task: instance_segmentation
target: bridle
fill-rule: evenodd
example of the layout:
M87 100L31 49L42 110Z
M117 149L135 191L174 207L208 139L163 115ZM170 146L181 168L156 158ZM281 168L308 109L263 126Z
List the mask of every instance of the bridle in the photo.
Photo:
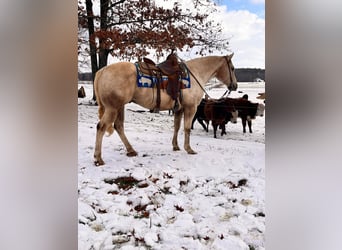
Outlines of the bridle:
M208 96L210 98L209 94L207 92L200 83L196 77L186 65L184 61L176 55L179 60L184 63L184 64L188 71L196 81L197 83L204 92L206 96ZM233 80L231 68L230 69L228 58L227 60L227 56L224 56L225 60L226 61L230 76L230 85L233 83ZM228 88L222 96L221 98L223 98L227 93L228 91L228 95L226 96L229 96L232 90L230 89L229 88L230 86L228 86Z
M234 84L233 83L233 79L232 75L233 73L230 67L229 62L227 58L227 56L225 56L225 59L228 67L230 78L230 85ZM228 86L228 88L229 91L227 96L229 96L232 90L230 89L229 88L231 86ZM226 91L222 97L226 95L225 94L228 92Z
M229 72L230 76L230 86L233 82L233 80L232 73L233 73L229 65L229 60L228 62L227 56L223 57L225 58ZM229 96L232 90L228 88L224 93L219 99L221 99L227 95L227 97Z

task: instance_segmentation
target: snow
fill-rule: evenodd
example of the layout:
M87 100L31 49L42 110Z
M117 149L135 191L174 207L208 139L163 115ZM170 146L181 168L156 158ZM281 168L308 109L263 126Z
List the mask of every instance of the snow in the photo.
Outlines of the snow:
M98 107L88 104L92 96L92 84L78 84L86 89L87 98L78 100L78 166L79 214L78 241L80 250L93 249L225 249L265 249L265 117L257 117L252 123L253 133L243 134L241 120L236 124L227 123L227 135L222 136L218 132L218 138L214 140L212 126L207 134L197 121L194 125L194 129L191 133L191 146L199 154L189 155L183 149L184 134L181 128L178 139L181 151L172 151L173 117L166 111L155 114L133 103L126 104L125 123L126 135L139 155L131 158L126 156L125 148L116 133L103 139L102 155L106 165L96 168L93 163ZM238 91L231 92L231 97L239 97L247 93L252 102L262 102L256 98L259 92L265 92L265 83L239 83ZM209 95L214 98L218 98L225 92L225 88L207 88ZM120 183L118 177L126 177Z

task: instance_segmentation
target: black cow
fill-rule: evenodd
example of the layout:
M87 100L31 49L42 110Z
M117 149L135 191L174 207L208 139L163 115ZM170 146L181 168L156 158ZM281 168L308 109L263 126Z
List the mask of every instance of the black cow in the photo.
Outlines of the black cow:
M264 115L265 105L260 103L252 103L251 101L247 100L244 98L225 98L227 102L231 103L232 102L233 102L235 107L238 112L238 117L242 118L243 133L246 133L246 123L248 123L249 131L251 134L252 132L252 120L256 118L256 116L260 116L262 117Z
M204 124L205 116L204 112L204 108L206 101L207 100L203 98L197 108L197 110L192 121L191 129L193 129L193 126L196 120L200 123L205 131L208 132L208 127Z
M211 121L214 131L214 138L218 138L216 136L217 127L224 128L225 124L229 121L236 123L238 114L233 104L232 103L228 104L226 100L222 99L211 99L207 100L203 98L198 106L197 111L193 119L191 128L193 129L193 124L197 119L204 129L208 132L209 121ZM221 137L225 133L224 129L221 133ZM204 121L206 124L205 126Z

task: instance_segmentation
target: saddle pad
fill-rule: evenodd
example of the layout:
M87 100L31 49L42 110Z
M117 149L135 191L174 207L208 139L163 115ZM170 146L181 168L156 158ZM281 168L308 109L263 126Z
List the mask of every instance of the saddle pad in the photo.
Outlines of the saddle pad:
M159 83L158 78L157 76L144 73L141 71L139 63L135 63L135 64L137 71L137 83L138 87L151 88L155 86ZM191 87L190 80L190 75L188 70L186 66L185 65L181 65L183 73L181 79L183 84L181 84L181 89L189 88ZM162 78L160 84L161 89L166 89L168 81L168 76L162 76Z

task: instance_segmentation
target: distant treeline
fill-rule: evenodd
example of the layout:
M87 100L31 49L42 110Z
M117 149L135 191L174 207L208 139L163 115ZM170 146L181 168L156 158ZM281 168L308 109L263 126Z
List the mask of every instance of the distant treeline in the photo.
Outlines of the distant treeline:
M235 69L235 74L238 82L254 82L258 80L256 79L260 79L264 81L265 81L265 69L246 68L238 68L240 69Z
M265 70L263 69L243 68L239 68L241 69L235 69L235 72L238 82L253 82L258 80L256 79L260 79L264 81L265 81ZM89 72L85 73L78 73L78 77L79 81L92 81L92 74Z
M92 74L91 72L83 73L78 72L78 80L81 81L92 81Z

